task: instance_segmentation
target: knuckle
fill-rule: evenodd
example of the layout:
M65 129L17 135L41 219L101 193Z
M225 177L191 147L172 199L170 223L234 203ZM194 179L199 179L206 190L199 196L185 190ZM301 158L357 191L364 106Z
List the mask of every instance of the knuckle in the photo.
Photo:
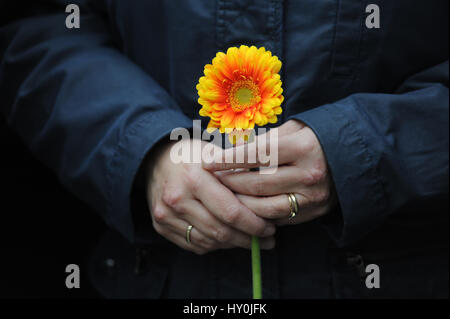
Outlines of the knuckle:
M303 183L307 185L308 186L310 186L318 184L322 182L326 179L327 173L325 168L319 167L314 167L316 168L311 169L303 179Z
M183 197L183 194L180 188L165 187L163 191L162 198L162 199L168 206L172 208L176 208L179 204Z
M222 227L223 228L218 228L215 232L215 236L214 236L217 241L221 243L225 243L229 241L231 238L231 233L226 228Z
M240 212L239 207L237 206L231 206L229 207L228 208L223 215L223 218L226 223L231 224L235 224L238 219Z
M312 152L314 148L314 144L308 139L304 139L302 140L301 140L297 143L294 144L294 150L296 154L306 154Z
M155 206L152 213L153 215L154 221L157 223L163 223L167 220L168 214L166 210L161 206Z
M197 192L200 186L199 171L194 165L185 165L185 175L187 184L193 193Z
M319 158L321 159L317 159L314 166L315 170L320 176L321 180L323 180L327 177L328 173L327 165L323 158Z
M318 190L312 193L311 200L316 203L321 203L326 202L329 198L330 194L328 190L324 189L320 189L322 190Z
M252 189L253 189L252 193L255 193L257 195L262 195L264 192L265 186L262 180L258 178L258 179L253 182Z
M300 146L302 153L309 153L313 151L316 145L312 139L304 139Z
M317 182L321 182L325 180L327 176L327 171L325 166L321 164L318 164L312 171L312 175L316 181Z
M306 186L313 186L315 183L313 174L310 173L312 172L308 172L301 177L301 183L305 185Z
M292 180L297 184L305 184L305 180L309 175L310 174L305 174L305 169L301 167L297 166L296 165L295 170L292 175Z

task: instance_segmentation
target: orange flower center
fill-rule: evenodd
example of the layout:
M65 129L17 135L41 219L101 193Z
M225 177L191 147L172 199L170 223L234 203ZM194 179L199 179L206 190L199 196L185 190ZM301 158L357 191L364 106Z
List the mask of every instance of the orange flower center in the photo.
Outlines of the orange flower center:
M261 99L258 86L250 79L245 79L247 80L242 80L234 82L229 92L229 98L232 109L236 112L240 112L243 111L257 103L261 101Z

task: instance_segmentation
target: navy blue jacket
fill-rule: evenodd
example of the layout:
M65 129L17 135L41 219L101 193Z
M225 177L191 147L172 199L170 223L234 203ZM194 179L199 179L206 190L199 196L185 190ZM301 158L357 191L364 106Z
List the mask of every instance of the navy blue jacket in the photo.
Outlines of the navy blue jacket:
M282 76L285 100L280 123L293 118L305 122L317 134L329 164L340 206L322 219L301 225L285 227L277 232L277 249L263 253L264 297L369 297L448 296L448 219L449 127L448 0L423 1L301 0L176 0L134 1L104 0L81 3L81 29L66 29L64 4L77 1L47 1L17 10L4 8L0 31L0 84L1 112L37 158L53 169L64 186L99 212L110 227L120 232L127 242L114 235L103 243L126 265L114 280L122 285L111 284L99 271L93 277L106 296L145 297L250 297L251 281L247 251L239 249L217 252L200 257L176 248L154 232L148 215L134 212L145 208L138 187L133 187L142 161L156 143L177 127L192 127L192 119L199 118L196 85L205 64L209 63L217 51L242 44L266 47L283 61ZM126 257L133 244L145 245L153 254L143 278L133 279L126 272L134 257ZM368 290L361 279L361 264L377 263L381 270L381 289ZM370 2L380 6L380 28L367 29L365 8Z

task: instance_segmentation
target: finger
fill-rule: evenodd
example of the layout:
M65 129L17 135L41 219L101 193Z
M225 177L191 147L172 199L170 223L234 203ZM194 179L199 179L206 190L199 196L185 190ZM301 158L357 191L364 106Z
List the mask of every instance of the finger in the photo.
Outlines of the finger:
M276 240L275 237L271 236L273 237L261 238L259 239L260 247L261 249L266 250L270 250L274 248L276 244Z
M274 236L270 236L272 237L259 238L260 248L264 250L270 250L274 248L276 244L276 240ZM220 247L220 248L225 249L236 248L236 246L235 245L227 244L222 244ZM251 249L251 243L249 246L245 247L242 247L240 248Z
M263 218L272 219L287 218L291 215L289 203L287 195L283 195L266 197L258 197L238 194L237 196L240 201L247 207L252 210L255 214Z
M259 197L243 195L237 195L239 199L243 204L249 208L256 214L261 217L269 219L288 219L291 215L291 208L287 193L281 195L266 197ZM298 211L297 216L300 216L304 210L309 208L309 203L306 197L299 194L294 194L297 200L298 206ZM299 217L296 221L303 221L303 217Z
M251 248L251 237L247 234L241 232L227 225L221 221L205 208L202 203L197 200L187 200L183 205L184 216L182 217L197 228L199 232L210 238L216 243L225 244L229 244L234 247Z
M166 207L166 209L170 211L168 215L168 220L161 226L182 237L187 241L187 230L189 225L194 226L190 232L190 243L197 249L203 249L210 251L220 249L226 249L239 247L249 249L251 248L251 240L250 236L226 226L216 219L218 224L214 226L214 222L210 223L211 217L215 219L203 206L199 201L191 200L188 206L191 211L205 211L209 216L202 214L195 214L185 215L185 217L189 216L188 222L177 217L175 212ZM260 243L261 249L273 249L275 245L275 240L273 236L266 238L261 238ZM216 232L214 227L220 227ZM217 235L217 240L213 238ZM208 225L206 228L204 225Z
M298 182L300 172L295 166L282 166L273 174L262 174L259 172L252 172L248 171L242 172L228 172L224 174L221 172L216 173L216 175L224 185L236 193L249 195L260 196L277 195L287 193L295 187Z
M158 206L158 211L153 212L154 225L157 224L161 227L167 228L181 236L183 236L186 238L187 229L189 225L196 225L190 222L180 219L177 215L175 211L163 203ZM201 231L194 227L190 233L190 237L191 241L204 248L209 249L217 248L218 244L213 240L204 235ZM164 218L160 218L162 214Z
M215 250L213 249L206 249L193 243L194 242L188 243L184 237L180 235L175 233L171 233L168 238L170 240L181 248L191 251L197 254L202 255L206 253Z
M247 234L262 237L272 236L275 232L275 227L270 223L257 216L249 209L243 205L229 189L222 184L212 175L203 170L201 178L192 180L192 190L194 195L206 208L210 212L220 220L226 224Z
M162 236L168 240L181 248L185 250L191 251L197 254L202 255L209 251L208 250L204 248L199 246L192 242L188 243L184 237L177 233L173 231L170 227L161 225L155 222L154 226L155 230Z
M224 150L216 152L214 159L211 163L203 162L202 164L204 168L210 171L217 171L241 168L249 168L270 166L272 164L283 164L290 163L299 158L298 155L293 149L293 145L298 142L293 137L293 135L278 137L273 133L271 134L264 134L255 138L254 142L234 147Z
M311 206L299 211L297 215L293 218L291 219L287 218L281 219L276 220L275 223L279 226L289 225L296 224L304 223L315 219L323 215L329 210L329 206L328 205L324 205L322 206Z
M187 222L181 219L177 218L173 220L167 226L175 233L185 238L187 242L187 232L189 225L193 226L191 230L189 235L190 243L195 244L193 245L199 246L208 250L211 250L219 248L219 243L205 235L204 233L199 230L195 223Z

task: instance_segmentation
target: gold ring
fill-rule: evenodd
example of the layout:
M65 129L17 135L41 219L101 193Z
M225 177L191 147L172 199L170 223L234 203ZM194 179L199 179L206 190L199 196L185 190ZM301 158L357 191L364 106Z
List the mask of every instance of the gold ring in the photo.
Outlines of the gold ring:
M290 214L289 219L293 219L298 213L298 203L296 198L294 194L292 193L288 193L290 194L287 194L290 206Z
M191 230L192 232L193 227L194 226L190 225L187 227L186 234L186 239L187 243L191 243L190 236Z

